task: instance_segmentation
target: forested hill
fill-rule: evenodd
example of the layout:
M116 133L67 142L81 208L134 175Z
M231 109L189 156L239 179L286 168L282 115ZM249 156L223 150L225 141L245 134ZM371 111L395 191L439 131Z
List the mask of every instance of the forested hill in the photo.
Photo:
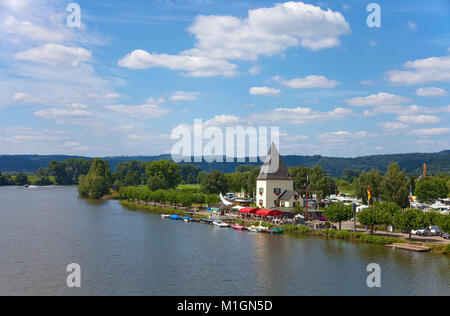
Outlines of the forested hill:
M406 169L407 173L421 174L423 163L427 163L427 169L429 174L442 173L450 173L450 149L439 153L419 153L367 156L354 158L342 158L318 156L303 156L291 155L283 157L286 165L290 167L297 166L313 167L317 165L325 169L328 174L332 176L341 176L343 169L369 170L373 168L384 171L390 163L395 162L399 164L401 169ZM42 156L38 155L5 155L0 157L0 172L11 172L16 171L31 172L36 171L42 167L47 167L48 163L53 160L62 161L72 158L90 158L84 157L53 155ZM152 161L162 159L169 159L170 155L161 155L159 156L121 157L104 157L110 164L111 168L114 170L118 163L131 160L148 161ZM234 172L237 166L250 163L208 163L205 162L201 163L194 163L206 171L218 170L224 172ZM257 166L261 165L261 162L251 164Z

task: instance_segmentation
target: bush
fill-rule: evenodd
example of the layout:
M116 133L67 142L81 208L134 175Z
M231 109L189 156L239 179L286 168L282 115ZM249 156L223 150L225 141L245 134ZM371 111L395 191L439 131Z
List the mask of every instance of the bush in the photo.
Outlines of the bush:
M449 255L450 253L450 244L449 244L447 245L446 245L442 253L446 255Z

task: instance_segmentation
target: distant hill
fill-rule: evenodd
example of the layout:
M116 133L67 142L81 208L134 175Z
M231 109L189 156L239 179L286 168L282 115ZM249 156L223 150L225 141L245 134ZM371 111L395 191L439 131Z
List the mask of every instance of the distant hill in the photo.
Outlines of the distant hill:
M309 167L320 166L325 169L330 176L340 176L344 169L366 170L367 171L373 168L384 171L390 163L397 162L401 169L406 169L407 173L418 175L422 173L423 162L427 164L427 169L429 174L442 173L446 173L450 174L450 150L437 153L420 153L379 155L349 158L326 157L317 155L315 156L305 156L289 155L282 157L288 167L301 166ZM15 171L32 172L47 166L49 162L53 160L62 161L72 158L80 158L91 159L87 157L56 155L4 155L0 157L0 172L11 172ZM235 171L237 166L248 164L260 166L262 162L254 163L243 162L222 163L212 162L193 163L206 171L218 170L227 173ZM151 161L163 159L170 159L170 155L161 155L157 156L117 157L105 157L114 171L118 163L131 160L147 161Z

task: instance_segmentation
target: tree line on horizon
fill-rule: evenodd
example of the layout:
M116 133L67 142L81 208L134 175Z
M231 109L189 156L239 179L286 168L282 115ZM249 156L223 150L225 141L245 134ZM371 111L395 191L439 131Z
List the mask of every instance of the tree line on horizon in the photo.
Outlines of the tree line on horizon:
M192 164L177 164L170 160L159 160L150 162L136 161L128 161L119 163L113 173L106 160L98 159L93 160L80 158L76 159L72 158L62 162L52 160L46 168L41 168L33 177L33 185L76 185L96 180L93 176L87 177L92 169L99 168L98 161L102 161L102 167L108 175L107 184L117 190L125 186L147 186L151 191L176 189L179 184L196 184L200 186L200 191L207 194L214 194L230 192L245 192L251 197L256 193L256 181L261 168L250 165L239 165L233 173L223 173L217 170L207 173L197 166ZM294 188L302 196L306 195L306 180L308 176L310 194L322 198L339 192L341 188L347 188L367 204L367 191L369 187L374 201L384 201L397 203L400 207L408 207L410 190L422 201L428 201L440 198L447 197L450 185L450 174L441 174L421 179L400 169L397 163L391 163L385 173L374 169L367 172L354 169L344 169L341 176L332 178L319 166L308 168L301 166L288 168L294 182ZM23 172L14 177L10 175L0 175L0 185L26 185L32 182ZM92 196L100 196L98 192ZM105 174L98 174L100 178Z
M450 150L437 153L420 153L398 154L378 155L350 158L327 157L318 155L312 156L289 155L282 157L288 167L303 166L310 168L317 166L322 167L328 175L334 178L341 177L345 169L361 170L367 172L373 169L383 172L387 172L387 166L392 162L397 162L401 169L405 169L408 174L412 174L418 176L422 173L422 165L426 162L429 175L443 174L450 174ZM93 160L86 157L75 157L56 155L51 156L27 155L0 155L0 171L7 172L35 172L40 168L47 168L49 163L54 160L59 161L65 161L69 159L84 159ZM237 162L229 163L210 163L204 162L192 164L209 173L214 170L217 170L224 173L231 173L235 172L238 166L247 164L256 167L260 166L263 162L253 163L241 163ZM102 158L108 161L113 172L120 163L135 160L145 162L167 159L170 159L170 155L160 155L162 156L122 157L112 157Z

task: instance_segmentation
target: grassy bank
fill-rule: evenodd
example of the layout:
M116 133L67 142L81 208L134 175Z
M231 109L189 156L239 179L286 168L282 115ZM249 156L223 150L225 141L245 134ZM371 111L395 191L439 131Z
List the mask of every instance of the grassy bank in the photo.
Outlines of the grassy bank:
M315 236L332 239L337 239L354 241L358 241L375 244L383 245L387 245L395 243L401 243L406 242L399 238L373 235L369 235L364 233L356 233L348 231L330 230L332 229L319 230L317 231L304 226L288 225L283 227L287 232L311 236Z
M121 200L120 203L122 206L135 210L140 210L149 211L153 213L160 214L176 215L183 216L189 216L198 219L205 218L205 216L201 214L197 214L193 215L185 210L180 209L176 209L169 207L155 206L151 205L147 205L139 203L132 202L125 200Z

